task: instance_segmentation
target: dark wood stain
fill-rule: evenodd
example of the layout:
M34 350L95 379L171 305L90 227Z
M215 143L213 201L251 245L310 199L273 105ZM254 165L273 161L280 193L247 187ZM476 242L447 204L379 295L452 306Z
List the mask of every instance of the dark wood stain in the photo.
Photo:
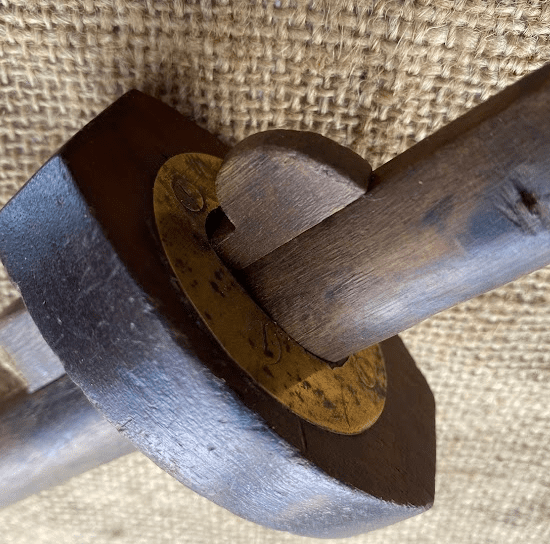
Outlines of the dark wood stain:
M522 204L526 207L529 213L536 213L537 200L536 196L528 191L521 189L519 193L521 200Z

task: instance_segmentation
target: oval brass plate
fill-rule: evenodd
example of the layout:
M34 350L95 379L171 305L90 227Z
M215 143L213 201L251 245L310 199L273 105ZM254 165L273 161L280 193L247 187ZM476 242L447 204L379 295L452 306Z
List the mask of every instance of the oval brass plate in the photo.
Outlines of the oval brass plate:
M384 361L380 348L376 345L350 356L342 367L333 368L305 350L291 338L261 310L236 281L211 247L205 229L206 218L218 205L215 193L215 177L223 162L218 158L203 154L183 154L171 158L160 169L154 187L154 207L157 226L164 249L181 287L203 320L231 358L267 391L297 415L325 429L342 434L356 434L372 426L384 408L386 389L386 377Z

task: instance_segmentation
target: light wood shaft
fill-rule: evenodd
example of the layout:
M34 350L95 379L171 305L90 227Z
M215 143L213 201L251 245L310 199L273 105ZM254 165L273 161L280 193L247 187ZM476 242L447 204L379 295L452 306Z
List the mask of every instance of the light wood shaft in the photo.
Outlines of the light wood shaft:
M270 315L295 339L312 352L328 360L335 361L395 334L442 310L501 285L550 263L550 68L544 66L374 172L374 186L367 194L243 270L244 282L251 293Z

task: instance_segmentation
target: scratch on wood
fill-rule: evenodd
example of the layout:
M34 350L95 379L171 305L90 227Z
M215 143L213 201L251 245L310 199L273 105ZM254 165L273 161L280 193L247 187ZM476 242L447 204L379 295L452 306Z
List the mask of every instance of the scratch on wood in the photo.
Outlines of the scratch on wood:
M116 428L119 432L121 432L125 430L128 424L129 424L134 421L132 417L129 417L125 422L120 425L117 425Z

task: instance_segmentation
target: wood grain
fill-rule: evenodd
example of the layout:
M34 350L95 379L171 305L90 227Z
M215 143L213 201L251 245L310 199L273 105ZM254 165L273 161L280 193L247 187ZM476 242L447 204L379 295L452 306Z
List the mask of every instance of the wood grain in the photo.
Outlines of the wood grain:
M30 394L40 389L64 375L65 373L62 363L44 340L26 308L22 299L17 299L0 314L0 346L10 355L17 372L23 379L26 385L26 391Z
M155 226L152 196L155 177L165 161L180 153L205 153L222 158L227 150L215 138L158 101L134 91L125 95L72 138L33 178L0 213L0 253L11 277L17 284L37 326L63 362L69 374L120 431L133 440L136 446L185 484L243 517L275 528L324 538L349 536L422 512L433 503L435 464L434 400L427 384L402 343L396 337L381 345L387 365L388 387L385 407L376 424L359 435L342 435L327 431L298 417L259 386L228 355L207 328L188 298L182 293L168 263ZM191 211L201 208L201 194L186 189L177 195ZM50 409L40 411L36 429L50 426ZM36 482L41 473L30 475L22 485ZM62 398L62 415L71 414ZM203 271L195 269L198 280Z
M374 172L372 189L353 203L243 270L243 281L253 296L282 328L308 350L330 361L338 361L349 354L393 335L436 313L548 264L550 256L550 68L546 66L507 89Z
M379 346L373 346L351 356L339 368L332 368L324 361L311 355L279 328L257 305L235 280L208 243L205 225L211 212L218 208L215 186L222 159L199 153L187 153L173 157L164 164L157 175L154 188L154 206L157 228L164 250L181 288L209 330L233 361L248 374L253 381L300 418L330 431L350 435L362 432L374 424L384 409L387 387L385 363Z
M228 154L216 179L216 193L221 207L233 225L221 221L212 238L212 242L220 256L233 268L242 269L348 205L365 193L372 170L369 164L356 153L317 133L286 130L273 130L252 135L235 146Z
M70 478L135 450L131 443L116 431L90 403L80 389L65 375L32 394L19 394L0 405L0 481L3 489L0 495L0 508L8 506L30 495L62 483Z

